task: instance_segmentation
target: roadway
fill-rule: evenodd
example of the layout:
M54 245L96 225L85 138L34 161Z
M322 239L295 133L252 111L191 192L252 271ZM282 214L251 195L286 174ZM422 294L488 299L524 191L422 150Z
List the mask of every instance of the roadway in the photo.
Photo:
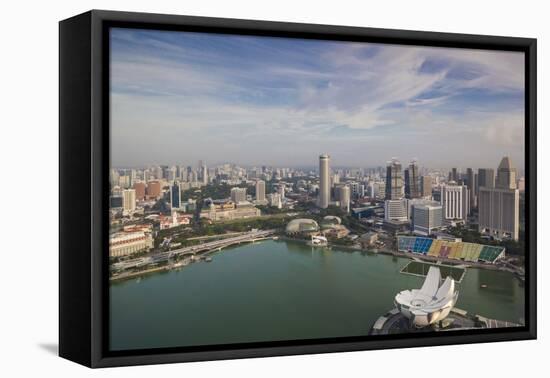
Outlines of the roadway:
M142 267L167 261L172 258L177 256L194 255L198 253L204 253L225 248L232 245L259 240L266 238L273 234L276 230L256 230L233 237L192 246L184 247L179 249L158 253L153 255L124 261L112 264L111 269L114 270L125 270Z

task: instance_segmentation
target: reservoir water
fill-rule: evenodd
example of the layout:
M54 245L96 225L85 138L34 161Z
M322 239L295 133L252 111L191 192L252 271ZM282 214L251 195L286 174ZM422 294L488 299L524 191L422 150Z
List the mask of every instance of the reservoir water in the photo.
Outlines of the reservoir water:
M399 272L410 260L387 255L332 249L315 249L299 242L277 241L270 240L236 247L216 253L211 263L201 262L192 264L180 270L153 274L142 278L112 283L110 287L110 349L118 350L319 338L366 335L377 318L392 308L394 295L401 290L420 287L424 278L403 274ZM460 292L456 306L469 312L492 318L519 323L524 317L524 289L513 275L506 272L469 268L458 288Z

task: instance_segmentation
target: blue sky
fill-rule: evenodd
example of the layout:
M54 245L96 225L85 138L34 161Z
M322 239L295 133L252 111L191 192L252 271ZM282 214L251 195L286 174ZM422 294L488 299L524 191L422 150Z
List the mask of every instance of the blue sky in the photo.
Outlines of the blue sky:
M320 153L329 152L335 166L378 166L394 156L406 161L416 158L421 165L434 168L463 167L496 167L502 156L508 155L519 169L523 168L524 142L524 62L522 53L375 44L124 29L112 29L111 36L111 125L113 166L139 166L151 164L192 164L199 160L212 164L231 162L247 165L314 166Z

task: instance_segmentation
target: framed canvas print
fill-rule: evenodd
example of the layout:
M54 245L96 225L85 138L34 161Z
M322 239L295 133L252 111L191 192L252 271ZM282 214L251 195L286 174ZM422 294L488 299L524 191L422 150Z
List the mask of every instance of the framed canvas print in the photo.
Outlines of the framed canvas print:
M93 367L97 367L529 339L536 338L536 40L532 39L102 11L92 11L60 22L60 356Z

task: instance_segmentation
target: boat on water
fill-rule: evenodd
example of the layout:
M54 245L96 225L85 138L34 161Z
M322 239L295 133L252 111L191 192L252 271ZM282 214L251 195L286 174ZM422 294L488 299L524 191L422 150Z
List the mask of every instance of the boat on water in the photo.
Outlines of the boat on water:
M205 260L207 262L212 262L212 257L206 257Z
M312 236L310 241L307 242L308 245L315 247L327 247L328 245L328 241L326 237L322 236Z

